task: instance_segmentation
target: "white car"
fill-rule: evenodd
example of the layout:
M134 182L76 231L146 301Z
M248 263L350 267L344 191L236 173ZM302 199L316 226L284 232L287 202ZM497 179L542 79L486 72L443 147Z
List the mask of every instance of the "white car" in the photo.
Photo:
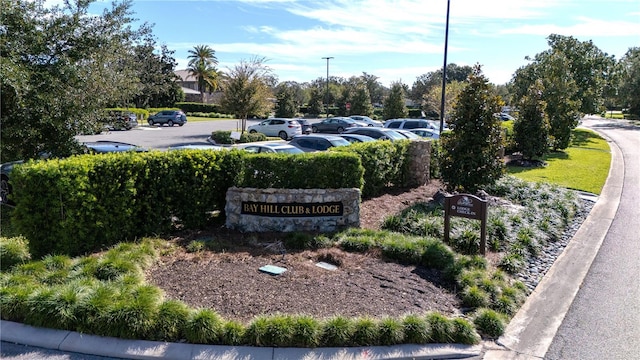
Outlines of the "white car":
M407 130L423 138L430 139L439 139L439 132L430 128L417 128L413 129Z
M285 143L277 142L271 142L267 143L250 143L239 145L236 148L241 149L251 153L283 153L296 154L303 153L303 151L296 147Z
M367 124L365 125L368 126L379 127L383 127L383 123L379 121L371 119L371 118L367 116L355 115L348 116L354 120Z
M280 118L272 118L250 126L246 129L251 133L262 133L270 137L279 137L284 140L290 139L297 135L302 135L302 126L296 119Z

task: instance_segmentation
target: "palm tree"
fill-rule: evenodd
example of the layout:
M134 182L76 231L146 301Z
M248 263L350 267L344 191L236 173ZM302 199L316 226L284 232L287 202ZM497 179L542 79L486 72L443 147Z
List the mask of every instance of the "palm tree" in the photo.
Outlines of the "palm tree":
M214 91L218 89L219 81L219 73L215 66L219 63L215 55L215 51L207 45L199 45L190 50L189 51L189 61L187 70L189 74L197 79L198 89L202 96L202 102L205 103L205 92L210 91Z

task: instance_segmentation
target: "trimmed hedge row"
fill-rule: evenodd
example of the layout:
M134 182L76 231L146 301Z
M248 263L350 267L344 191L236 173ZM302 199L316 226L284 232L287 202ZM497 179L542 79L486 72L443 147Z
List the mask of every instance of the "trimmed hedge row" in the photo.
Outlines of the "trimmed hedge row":
M18 232L28 238L32 255L38 258L50 253L76 255L92 252L125 240L130 240L146 235L167 233L178 225L183 229L196 229L212 223L214 212L224 212L226 191L231 186L272 186L292 188L361 188L363 172L359 158L352 154L317 153L295 158L295 166L290 165L294 155L266 157L237 151L180 150L164 152L99 154L27 163L12 170L13 195L17 204L12 220ZM308 176L311 172L319 176Z
M364 185L362 189L362 196L366 198L381 194L385 188L392 187L401 187L405 186L406 180L409 176L408 171L408 148L411 143L410 139L402 141L379 141L355 143L347 147L336 147L329 149L333 152L348 153L355 153L359 155L364 169Z

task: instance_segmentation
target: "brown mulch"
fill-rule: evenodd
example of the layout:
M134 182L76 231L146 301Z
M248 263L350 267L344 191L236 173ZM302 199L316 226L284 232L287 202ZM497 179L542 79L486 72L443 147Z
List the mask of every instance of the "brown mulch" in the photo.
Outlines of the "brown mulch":
M167 298L178 299L195 308L212 308L225 319L247 322L259 315L282 314L305 314L324 319L335 315L383 317L437 311L446 315L459 314L460 302L453 291L448 288L437 271L385 261L375 254L361 254L345 252L335 248L315 251L286 252L279 238L281 234L243 234L222 230L217 232L196 235L212 237L220 244L220 251L187 252L182 249L163 257L159 263L147 272L147 279L164 290ZM437 181L427 185L362 201L361 210L361 228L378 229L384 218L418 202L428 201L441 185ZM282 275L271 275L259 270L266 265L273 265L287 269ZM338 269L328 270L317 266L318 261L335 265ZM190 240L182 239L183 244Z

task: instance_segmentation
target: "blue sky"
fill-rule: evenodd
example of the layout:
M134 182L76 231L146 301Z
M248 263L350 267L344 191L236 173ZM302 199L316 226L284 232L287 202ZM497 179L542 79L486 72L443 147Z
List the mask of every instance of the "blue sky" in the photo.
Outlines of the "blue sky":
M281 81L305 82L326 77L326 57L333 57L329 63L329 75L347 78L365 73L377 76L383 85L388 86L396 80L411 86L418 76L442 68L443 61L447 0L205 0L183 1L144 0L133 2L133 10L138 21L153 24L153 31L159 42L173 51L180 70L186 68L188 51L197 45L208 45L215 50L222 71L255 56L267 58L267 64ZM508 82L516 70L527 63L524 58L548 49L546 37L553 33L575 37L582 41L592 40L601 50L620 59L630 47L640 46L640 0L450 0L448 62L463 65L482 64L484 73L492 83L501 84ZM91 9L98 13L111 1L94 3Z

